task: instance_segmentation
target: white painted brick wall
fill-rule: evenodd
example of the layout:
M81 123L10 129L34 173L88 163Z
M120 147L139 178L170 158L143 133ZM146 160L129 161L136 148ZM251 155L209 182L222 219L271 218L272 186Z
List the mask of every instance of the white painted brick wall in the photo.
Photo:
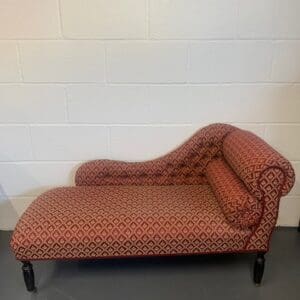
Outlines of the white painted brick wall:
M48 39L61 38L60 22L59 17L58 1L54 0L22 0L21 2L18 0L1 0L0 5L0 39Z
M20 82L21 78L21 72L19 66L19 59L18 46L16 42L4 41L0 41L0 81L1 83L12 82Z
M44 125L43 126L37 125L32 125L30 129L31 135L33 156L36 160L53 161L62 161L83 160L87 157L94 159L100 156L104 158L107 158L109 151L109 128L107 127L94 125L84 126L69 125L65 126L57 125L52 126Z
M192 83L224 83L241 82L245 83L252 82L266 82L270 80L270 75L272 63L272 57L270 54L272 51L272 43L268 41L211 41L207 42L192 42L190 46L190 51L188 73L188 81Z
M297 176L295 188L281 203L278 225L296 226L300 216L300 24L299 20L300 0L54 0L2 0L0 6L0 229L11 229L20 215L36 196L50 187L73 184L74 172L82 161L98 158L137 160L149 159L161 155L182 143L199 128L213 122L227 122L254 132L266 140L291 160L295 168Z
M284 41L274 42L273 60L271 78L272 81L285 82L300 82L300 41Z
M20 85L13 84L9 85L0 85L0 117L1 123L62 123L66 122L66 102L65 91L63 87L58 85L40 85L32 84Z
M0 162L13 161L32 160L33 158L31 146L29 126L1 125L0 128Z
M299 0L274 0L275 4L274 13L274 18L273 16L274 23L274 27L273 36L278 38L285 39L300 39L300 27L299 18L300 4Z
M106 62L108 81L112 83L178 83L176 82L182 83L187 81L187 43L177 42L152 42L144 41L142 42L119 42L109 43L106 50L107 58Z
M179 126L180 125L172 126L149 126L113 126L111 129L111 155L113 159L120 159L130 161L138 160L139 161L145 160L161 156L183 142L197 130L193 125Z
M238 0L237 34L238 38L259 39L268 39L274 37L274 30L273 25L275 21L275 17L274 13L275 9L274 0ZM281 16L277 16L278 18Z
M150 37L158 39L197 39L205 38L210 39L219 38L235 38L237 28L236 23L237 9L236 0L192 0L188 1L184 0L174 0L170 1L154 0L150 0L150 9L149 13L150 29Z
M24 82L49 82L53 83L70 82L104 82L105 66L105 56L104 45L98 41L27 41L25 42L20 42L20 53L21 69L23 74Z
M72 184L72 179L75 169L79 162L57 162L33 161L25 162L21 162L1 163L0 176L2 191L6 196L12 196L16 197L21 196L35 196L48 188L53 186L70 185Z
M146 1L136 0L88 0L61 0L62 27L64 36L69 38L84 39L90 38L109 39L144 39L146 32Z

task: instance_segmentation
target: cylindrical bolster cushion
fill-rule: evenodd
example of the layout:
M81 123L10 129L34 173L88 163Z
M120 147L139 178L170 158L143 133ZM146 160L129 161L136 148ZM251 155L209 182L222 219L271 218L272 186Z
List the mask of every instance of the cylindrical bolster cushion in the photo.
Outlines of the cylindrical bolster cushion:
M249 193L244 184L224 161L220 159L212 160L207 168L206 173L207 178L214 192L218 202L227 220L235 226L243 228L248 228L258 223L262 212L262 206L258 199L257 199Z
M250 132L238 129L229 134L225 139L223 143L223 155L230 166L243 181L250 192L258 198L262 199L264 195L262 189L259 185L262 180L261 176L267 169L274 168L280 169L283 173L285 178L283 184L281 192L283 196L287 194L293 186L295 179L294 171L291 165L288 161L269 145L257 136Z

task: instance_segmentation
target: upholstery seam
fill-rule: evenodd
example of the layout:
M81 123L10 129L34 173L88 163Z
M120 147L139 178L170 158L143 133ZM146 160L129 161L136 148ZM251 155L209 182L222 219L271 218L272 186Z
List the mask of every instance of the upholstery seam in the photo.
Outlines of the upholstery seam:
M215 251L209 251L190 253L181 253L159 254L152 254L146 255L148 254L134 255L118 255L116 256L112 255L108 256L82 257L73 257L69 258L65 257L53 258L27 258L26 256L26 260L33 261L47 261L56 260L60 261L85 260L106 259L117 259L128 258L128 259L132 258L155 257L162 257L183 256L191 256L204 255L223 254L227 254L246 253L244 254L251 253L256 253L260 251L261 253L262 249L246 250L248 249L240 249L238 250L231 250L223 251L225 250ZM21 261L25 259L24 257L16 257L17 260ZM266 251L268 250L264 250L262 251Z

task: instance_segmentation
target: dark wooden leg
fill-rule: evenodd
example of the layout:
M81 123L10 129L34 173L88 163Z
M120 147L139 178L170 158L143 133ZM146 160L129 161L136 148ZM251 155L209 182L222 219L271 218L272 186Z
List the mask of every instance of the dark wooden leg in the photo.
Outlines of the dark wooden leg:
M34 272L32 266L32 264L28 261L22 261L23 265L22 267L23 275L25 283L27 290L31 292L32 291L36 291L34 276Z
M265 256L264 258L265 253L258 253L256 257L255 263L254 266L254 282L256 285L260 285L261 283L264 271L265 261Z
M299 219L298 232L300 232L300 221Z

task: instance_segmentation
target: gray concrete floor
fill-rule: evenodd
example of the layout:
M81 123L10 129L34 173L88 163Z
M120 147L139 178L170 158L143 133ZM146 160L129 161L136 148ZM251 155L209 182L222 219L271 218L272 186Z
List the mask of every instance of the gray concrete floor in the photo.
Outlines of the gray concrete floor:
M114 299L130 300L177 299L191 300L196 299L228 299L232 300L237 299L269 299L300 300L300 235L295 228L278 228L274 233L271 244L271 250L266 256L266 268L262 285L256 288L252 281L252 267L254 254L196 256L190 257L124 259L89 261L46 261L33 263L36 279L37 293L28 293L25 289L21 272L21 264L15 260L8 246L11 232L0 231L0 300L36 299L46 300Z

